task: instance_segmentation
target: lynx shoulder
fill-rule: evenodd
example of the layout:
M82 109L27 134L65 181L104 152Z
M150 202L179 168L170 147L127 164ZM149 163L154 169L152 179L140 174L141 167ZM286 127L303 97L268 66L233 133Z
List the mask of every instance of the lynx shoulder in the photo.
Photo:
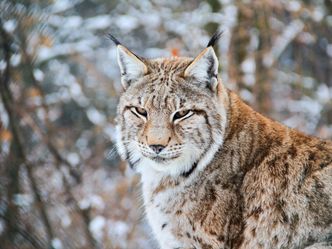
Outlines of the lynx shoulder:
M211 39L208 46L195 58L170 58L144 59L134 54L112 37L117 45L118 59L124 91L119 101L117 122L120 132L118 151L134 170L141 173L142 191L147 217L156 239L162 249L210 249L232 248L236 249L331 248L332 244L332 143L308 136L269 119L256 112L248 106L233 92L225 88L218 76L218 61L212 45L218 39L218 34Z

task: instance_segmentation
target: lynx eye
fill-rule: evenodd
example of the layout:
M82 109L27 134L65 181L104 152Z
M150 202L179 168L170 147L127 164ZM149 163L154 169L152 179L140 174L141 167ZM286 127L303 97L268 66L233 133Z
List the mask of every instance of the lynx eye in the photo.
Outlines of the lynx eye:
M193 111L189 110L183 110L176 112L173 116L173 121L179 120L182 119L189 117L193 114Z
M146 118L147 116L147 112L144 108L138 107L132 107L131 110L134 114L142 116Z

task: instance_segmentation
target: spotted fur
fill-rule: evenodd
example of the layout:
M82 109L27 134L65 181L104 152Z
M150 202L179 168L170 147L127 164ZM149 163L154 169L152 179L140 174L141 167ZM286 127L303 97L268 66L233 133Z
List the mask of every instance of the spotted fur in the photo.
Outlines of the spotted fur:
M330 141L324 141L308 136L269 119L252 110L233 92L225 88L217 76L218 62L212 47L208 47L195 58L163 58L148 60L140 58L118 43L118 55L123 85L125 90L120 99L117 119L120 135L117 147L122 157L127 160L133 169L141 173L142 189L147 218L161 249L220 249L224 248L245 249L271 249L331 248L332 232L332 145Z

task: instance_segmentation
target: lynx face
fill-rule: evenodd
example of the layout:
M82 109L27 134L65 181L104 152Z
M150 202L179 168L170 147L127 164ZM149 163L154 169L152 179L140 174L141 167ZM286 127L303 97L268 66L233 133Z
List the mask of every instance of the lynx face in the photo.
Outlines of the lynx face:
M118 149L123 158L127 159L132 167L141 172L142 167L149 168L172 175L185 174L194 169L204 167L211 159L221 144L226 121L226 112L221 103L223 87L218 83L217 76L218 62L212 47L208 47L194 60L187 58L180 58L145 60L140 59L123 46L118 44L118 61L121 69L122 83L125 89L118 107L118 125L120 129L120 138L118 142Z

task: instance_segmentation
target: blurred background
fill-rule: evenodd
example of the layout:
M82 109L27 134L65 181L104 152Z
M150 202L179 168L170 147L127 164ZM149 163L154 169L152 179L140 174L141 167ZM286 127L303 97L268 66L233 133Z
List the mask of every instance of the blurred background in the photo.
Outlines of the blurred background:
M162 0L149 1L69 0L18 0L14 1L2 0L0 4L0 221L0 247L4 249L14 248L95 249L140 249L157 248L144 218L140 193L139 178L120 161L114 147L116 134L114 121L118 99L121 92L120 75L116 60L116 48L105 35L110 32L135 53L150 58L162 56L195 56L205 47L212 34L218 29L225 31L216 49L220 62L220 73L225 85L240 94L243 99L255 109L289 126L325 139L332 139L332 1L325 0L210 0L206 1Z

